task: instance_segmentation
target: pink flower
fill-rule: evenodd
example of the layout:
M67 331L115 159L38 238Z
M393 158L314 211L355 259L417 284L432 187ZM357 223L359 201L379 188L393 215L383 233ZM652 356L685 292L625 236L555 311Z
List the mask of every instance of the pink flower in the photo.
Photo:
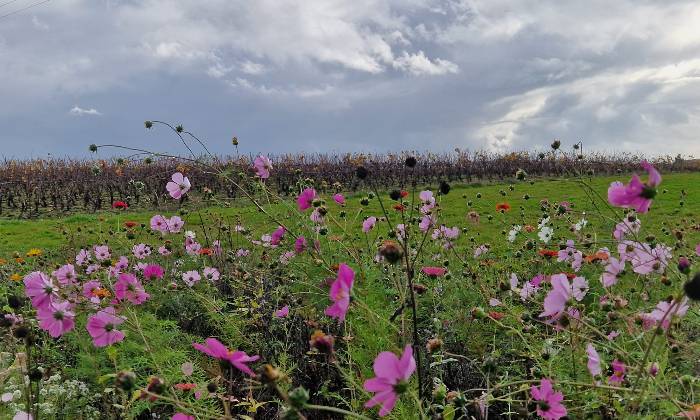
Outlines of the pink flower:
M146 301L150 296L144 289L142 285L134 275L127 273L120 273L114 287L115 295L118 300L129 300L133 305L138 305Z
M419 228L421 232L427 232L436 222L435 216L433 214L429 214L424 216L423 216L419 224Z
M75 314L72 310L71 304L67 301L61 302L53 302L48 306L37 309L37 317L39 320L39 327L49 332L50 337L56 338L73 329L75 325L74 320Z
M203 270L203 274L206 279L210 281L215 282L219 280L220 278L220 273L217 268L209 267L205 267Z
M447 270L445 268L439 267L423 267L420 271L429 277L435 278L437 277L441 277L445 274Z
M375 225L377 221L377 217L371 216L369 217L363 221L362 225L362 229L364 233L368 233Z
M176 172L171 176L171 181L166 184L166 189L170 195L174 199L179 199L183 196L190 190L191 186L189 179L180 172Z
M531 395L538 405L536 411L539 416L546 420L557 420L567 415L567 410L561 403L563 400L563 394L560 392L554 392L552 386L550 379L542 379L539 388L534 386L531 387Z
M87 321L86 328L93 340L93 345L97 347L104 347L122 341L125 337L124 333L114 328L124 322L124 318L116 315L114 308L110 306L89 317Z
M144 267L143 271L143 275L145 279L150 280L154 280L163 278L164 274L164 269L160 265L156 264L149 264Z
M346 203L345 198L342 194L338 193L333 196L333 199L338 205L345 206Z
M255 376L254 372L245 364L258 360L261 356L248 356L245 352L236 350L232 351L225 347L221 342L214 338L206 338L205 344L193 343L194 348L210 356L226 362L231 363L234 367L251 376Z
M94 303L99 303L100 299L95 292L101 288L101 282L94 280L86 282L83 286L82 290L83 292L83 296L89 300Z
M315 189L311 188L305 188L297 198L298 209L301 211L304 211L310 208L314 199L316 198L316 193Z
M665 331L669 328L673 317L683 317L687 312L689 308L688 303L688 298L684 297L677 305L674 299L669 302L664 300L658 303L655 309L650 313L642 314L643 326L647 329L660 324L660 325Z
M589 371L592 376L596 376L601 374L602 372L599 354L591 343L587 343L586 351L588 358L587 366Z
M99 246L95 246L93 250L96 258L97 260L102 261L109 259L111 255L109 248L107 245L103 245Z
M270 245L276 246L279 245L286 231L286 230L283 226L279 226L271 235Z
M86 265L89 261L91 257L91 255L90 251L82 248L76 256L75 260L77 265L82 266Z
M347 265L343 263L339 265L337 277L331 286L329 293L330 298L334 303L325 310L325 314L333 318L337 318L339 322L345 321L344 320L349 307L351 293L354 282L354 271Z
M195 417L182 413L179 412L177 413L171 417L171 420L195 420Z
M568 302L573 298L578 301L582 300L586 293L589 285L583 277L576 277L570 284L566 274L551 275L552 290L547 295L544 300L544 311L539 315L542 317L550 317L549 321L557 321L564 313Z
M279 318L283 318L288 316L289 312L289 306L287 305L283 307L275 312L275 317Z
M145 244L141 243L133 246L132 251L133 255L138 259L144 259L151 254L151 248Z
M162 233L166 233L168 230L168 221L164 216L160 215L154 215L150 220L150 226L152 230L157 231Z
M295 253L300 254L304 252L307 246L307 242L304 236L299 236L296 240L294 245Z
M413 357L413 351L410 345L406 345L403 353L400 359L392 352L382 352L375 358L373 366L375 377L364 382L363 386L366 391L376 393L364 406L368 408L381 404L379 415L384 416L390 413L394 407L398 399L400 394L406 391L408 386L408 381L410 377L416 369L416 363Z
M605 267L605 272L601 276L601 281L602 285L606 288L610 287L618 282L618 278L625 268L625 260L621 261L614 257L610 257L606 266Z
M273 168L271 160L265 156L260 156L256 157L253 164L254 169L256 173L261 179L265 179L269 178L270 174L270 170Z
M653 199L657 193L656 188L661 182L661 175L652 165L644 160L641 165L649 174L649 178L647 183L642 183L637 174L634 174L629 184L625 185L618 181L612 183L608 190L608 201L614 206L626 208L633 208L640 213L645 213L648 211Z
M201 278L200 274L196 271L192 270L193 271L189 271L182 274L182 278L185 283L190 287L193 287L194 285L195 284L201 280Z
M159 254L163 256L167 256L171 254L171 251L165 246L160 246L158 249Z
M32 306L36 309L48 307L52 301L58 297L58 288L54 285L53 280L41 272L35 271L25 276L23 281L25 286L25 295L30 298Z
M624 381L624 377L626 369L626 367L624 363L616 359L612 363L613 373L608 379L608 383L620 385Z
M179 233L183 227L184 226L184 222L180 217L175 215L171 217L171 218L167 220L168 230L171 233Z
M52 273L52 274L58 281L61 285L66 285L74 283L78 277L72 264L66 264L61 267L57 270Z

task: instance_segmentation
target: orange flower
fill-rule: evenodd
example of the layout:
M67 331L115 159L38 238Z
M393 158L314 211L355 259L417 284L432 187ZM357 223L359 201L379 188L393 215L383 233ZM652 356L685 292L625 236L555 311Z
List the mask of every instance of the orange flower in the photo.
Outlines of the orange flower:
M510 210L511 208L511 207L508 203L504 202L502 203L497 203L496 206L496 211L501 211L506 212Z
M526 225L522 228L527 232L530 233L534 232L535 228L531 225Z
M109 297L111 294L109 291L109 290L102 288L95 288L97 289L93 289L91 292L93 296L101 298L105 297Z
M494 311L490 311L488 314L490 318L491 318L497 321L501 320L504 316L505 314L500 312Z
M401 204L395 204L393 207L394 210L402 212L405 210L405 206L404 206Z
M205 255L209 256L213 254L213 250L210 248L202 248L199 252L200 255Z
M602 261L606 261L609 259L609 255L607 253L600 251L597 252L591 255L585 257L585 261L591 263L591 262Z
M15 273L10 276L10 280L17 282L22 280L22 276L20 274L16 273Z
M32 257L41 256L43 252L40 249L36 248L31 248L26 254L27 257Z
M542 249L538 251L539 254L545 257L550 258L558 256L558 251L554 250L552 250Z

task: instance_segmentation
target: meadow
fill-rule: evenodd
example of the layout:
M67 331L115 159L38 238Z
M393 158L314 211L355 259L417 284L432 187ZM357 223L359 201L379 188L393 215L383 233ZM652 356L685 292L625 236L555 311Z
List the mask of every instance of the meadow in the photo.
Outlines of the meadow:
M283 191L272 187L276 164L261 156L224 168L190 159L155 180L131 178L161 192L159 199L137 203L128 191L110 202L109 209L34 215L30 220L7 216L0 221L0 302L4 316L0 362L0 417L22 419L171 418L175 419L244 418L324 419L347 418L443 419L534 418L700 418L699 274L700 211L699 172L662 172L659 180L653 167L629 160L623 170L587 171L574 165L557 176L532 174L514 165L492 180L417 176L421 156L400 158L390 182L364 161L345 161L344 184L318 180L312 174L288 170ZM210 190L211 178L237 192L233 196ZM630 180L632 169L643 181Z

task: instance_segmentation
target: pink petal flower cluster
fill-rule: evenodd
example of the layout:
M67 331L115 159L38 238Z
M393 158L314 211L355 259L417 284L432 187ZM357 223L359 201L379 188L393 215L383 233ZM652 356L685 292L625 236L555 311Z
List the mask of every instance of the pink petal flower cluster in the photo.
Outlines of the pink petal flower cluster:
M406 345L400 358L391 352L382 352L375 358L373 366L375 377L364 382L363 386L366 391L376 393L373 397L365 403L365 407L370 408L381 404L379 415L383 417L390 413L394 407L398 399L400 394L406 391L408 387L408 381L416 368L416 364L413 354L413 350L410 345Z
M115 328L126 320L122 317L116 315L114 307L110 306L88 317L86 328L93 340L93 345L97 347L103 347L108 346L123 340L125 336L123 332Z
M657 193L656 187L660 184L662 179L660 174L650 163L643 161L641 165L648 172L649 176L647 183L642 183L638 175L634 174L629 184L625 185L618 181L612 183L608 190L608 200L611 205L618 207L629 208L633 208L640 213L646 213L649 209L653 199Z
M623 272L625 268L625 262L623 259L622 261L614 257L609 257L603 273L600 279L603 287L608 288L616 284L619 278Z
M171 197L174 199L180 199L190 190L191 186L189 179L180 172L175 172L171 177L171 181L166 184L166 189Z
M268 179L270 176L270 172L273 168L272 161L265 156L261 155L254 159L253 166L257 176L263 179Z
M312 207L313 200L316 198L317 194L314 188L305 188L299 195L297 199L298 208L300 211L304 211Z
M362 226L362 230L364 233L368 233L371 229L372 230L375 225L377 221L377 217L371 216L369 217L363 221Z
M255 374L246 364L257 360L261 357L259 355L249 356L245 352L237 350L231 351L218 340L210 337L206 339L204 344L193 343L194 348L212 357L229 363L241 371L251 376L255 376Z
M588 357L587 366L590 373L594 377L602 374L602 371L600 357L592 343L588 343L586 347L586 352Z
M343 263L339 265L337 277L330 286L329 296L333 303L333 304L325 309L325 314L333 318L337 318L339 322L343 322L349 307L351 294L354 282L354 271L347 265Z
M72 309L72 304L66 300L62 302L52 302L48 305L37 309L37 317L39 320L39 327L49 332L50 337L56 338L61 336L74 328L75 324L74 320L75 314Z
M117 281L114 286L115 296L119 301L127 300L135 305L139 305L146 301L150 296L145 290L140 282L134 275L127 273L120 273Z
M613 370L613 374L608 378L608 384L621 385L625 378L626 367L624 363L616 359L611 363L611 365Z
M557 420L567 415L567 409L562 405L563 395L561 392L554 392L551 381L548 379L542 379L539 387L532 386L530 392L537 405L536 411L539 416L546 420Z
M154 215L150 220L150 226L153 231L164 233L179 233L184 225L184 221L178 216L173 216L169 219L161 215Z
M588 284L584 277L575 277L570 284L566 274L561 274L551 275L552 290L547 295L544 300L544 310L539 317L549 317L548 323L555 322L566 312L567 306L570 300L574 299L580 302L585 296L588 289Z
M160 265L156 264L147 264L143 269L143 275L144 279L151 280L155 280L163 278L164 274L164 269Z
M659 302L654 310L649 313L642 313L640 316L642 320L642 324L645 329L650 329L659 326L666 331L669 327L674 317L680 318L685 316L689 308L687 297L683 297L680 302L676 302L675 300Z

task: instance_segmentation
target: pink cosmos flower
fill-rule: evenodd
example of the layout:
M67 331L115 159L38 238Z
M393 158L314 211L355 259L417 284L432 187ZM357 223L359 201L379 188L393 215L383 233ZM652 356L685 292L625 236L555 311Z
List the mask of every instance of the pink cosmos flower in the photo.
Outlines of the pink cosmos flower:
M333 196L333 200L339 205L341 206L345 206L346 202L345 198L342 194L338 193Z
M309 217L310 220L317 224L320 224L324 223L325 217L324 219L324 214L321 213L320 208L315 208Z
M143 269L143 275L145 279L150 280L155 280L163 278L164 274L164 269L160 265L156 264L147 264Z
M551 381L548 379L542 379L539 388L533 385L530 390L532 398L536 401L537 405L536 413L545 420L557 420L567 415L567 409L562 405L563 395L561 392L554 392Z
M649 209L653 199L657 192L656 187L660 184L662 179L660 174L650 163L643 161L641 165L648 172L649 176L647 183L642 183L638 175L634 174L629 184L625 185L618 181L612 183L608 190L608 200L612 206L627 208L633 208L640 213L646 213Z
M151 248L145 244L141 243L133 246L132 251L133 255L138 259L144 259L151 254Z
M373 397L365 403L364 407L369 408L380 405L379 415L383 417L390 413L394 407L398 399L400 394L406 391L408 386L408 381L416 368L416 364L413 354L413 350L410 345L406 345L400 359L393 352L382 352L375 358L373 366L375 377L364 382L363 386L366 391L376 393Z
M270 159L265 156L259 155L254 161L253 166L256 173L261 179L268 179L270 175L270 170L273 169L272 162Z
M617 224L613 233L613 237L618 241L623 240L626 235L630 234L634 234L638 233L641 227L641 222L639 218L635 218L633 222L629 222L628 218Z
M589 371L592 376L596 376L601 374L602 372L599 354L591 343L588 343L586 347L586 352L588 357L587 366Z
M209 267L205 267L203 270L203 274L206 279L212 282L217 282L220 278L220 273L217 268Z
M285 306L275 312L275 317L280 318L284 318L288 316L289 312L289 307L290 306L286 305Z
M102 261L109 259L111 255L109 248L107 245L102 245L98 246L95 246L93 250L95 256L97 260Z
M135 305L139 305L147 300L150 296L144 289L142 285L134 275L127 273L120 273L117 281L114 286L115 295L118 300L127 300Z
M612 363L613 374L608 378L608 383L612 384L621 385L624 379L626 368L625 364L619 360L615 359Z
M168 231L171 233L179 233L184 226L184 221L179 216L175 215L168 219L167 221Z
M625 268L625 260L621 261L613 257L609 257L607 265L605 267L605 272L602 274L600 279L603 287L607 288L612 286L618 282L618 278Z
M193 287L194 285L195 284L201 280L201 276L200 275L197 271L193 270L189 271L182 274L182 278L185 283L190 287Z
M168 221L164 216L160 215L154 215L150 220L150 226L153 231L157 231L163 233L167 232L168 230Z
M279 245L286 231L286 230L283 226L279 226L271 235L270 245L276 246Z
M73 329L75 325L74 320L75 314L72 310L72 305L67 301L61 302L53 302L47 306L37 309L37 317L39 320L39 327L49 332L50 337L56 338Z
M490 249L491 248L487 245L485 244L477 247L474 251L474 258L478 258L483 255L487 253Z
M160 246L158 249L159 254L163 256L167 256L171 254L171 251L165 246Z
M190 190L191 186L189 179L180 172L176 172L171 176L171 181L166 184L166 189L170 195L174 199L179 199L183 196Z
M377 221L377 217L371 216L369 217L363 221L362 226L362 230L364 233L368 233L375 225Z
M249 356L245 352L237 350L231 351L218 340L214 338L207 338L204 344L193 343L194 348L210 356L223 361L231 363L234 367L251 376L255 376L255 374L246 364L257 360L261 357L259 355Z
M53 300L57 299L58 295L58 289L54 284L52 280L42 272L36 271L25 276L23 281L25 286L25 295L30 298L32 306L36 309L48 307Z
M86 265L89 261L91 257L91 255L90 251L85 249L81 249L76 256L75 260L77 265L82 266Z
M295 253L300 254L304 252L307 246L307 242L304 236L299 236L296 240L294 245Z
M85 283L82 288L83 296L89 300L93 303L97 304L100 302L100 298L95 292L101 288L101 282L94 280L92 280Z
M124 333L115 328L124 322L124 318L116 315L114 307L110 306L88 317L86 328L93 340L94 347L105 347L121 341L125 338Z
M66 285L74 283L77 279L77 274L72 264L67 264L62 266L57 270L55 270L52 274L58 281L62 285Z
M171 417L171 420L195 420L195 417L182 413L178 412Z
M441 277L445 274L447 270L445 268L441 267L423 267L421 270L422 274L423 273L427 276L432 278Z
M680 318L686 314L689 308L688 302L688 298L684 297L677 305L675 300L659 302L656 307L651 313L641 314L644 328L649 329L660 324L661 328L667 331L674 316Z
M343 263L339 265L337 278L335 280L331 285L329 293L330 298L334 303L325 310L325 314L333 318L337 318L339 322L343 322L349 307L351 293L354 282L354 271L347 265Z
M420 231L424 233L428 231L436 222L436 217L432 214L427 214L422 217L419 226Z
M298 208L300 211L304 211L312 207L312 203L315 198L317 194L314 188L305 188L300 194L297 199Z
M584 277L575 277L570 284L566 274L561 274L551 275L551 280L552 288L545 298L544 303L544 310L539 317L550 317L549 322L557 321L564 313L568 303L572 298L578 301L582 300L588 289L588 284Z

